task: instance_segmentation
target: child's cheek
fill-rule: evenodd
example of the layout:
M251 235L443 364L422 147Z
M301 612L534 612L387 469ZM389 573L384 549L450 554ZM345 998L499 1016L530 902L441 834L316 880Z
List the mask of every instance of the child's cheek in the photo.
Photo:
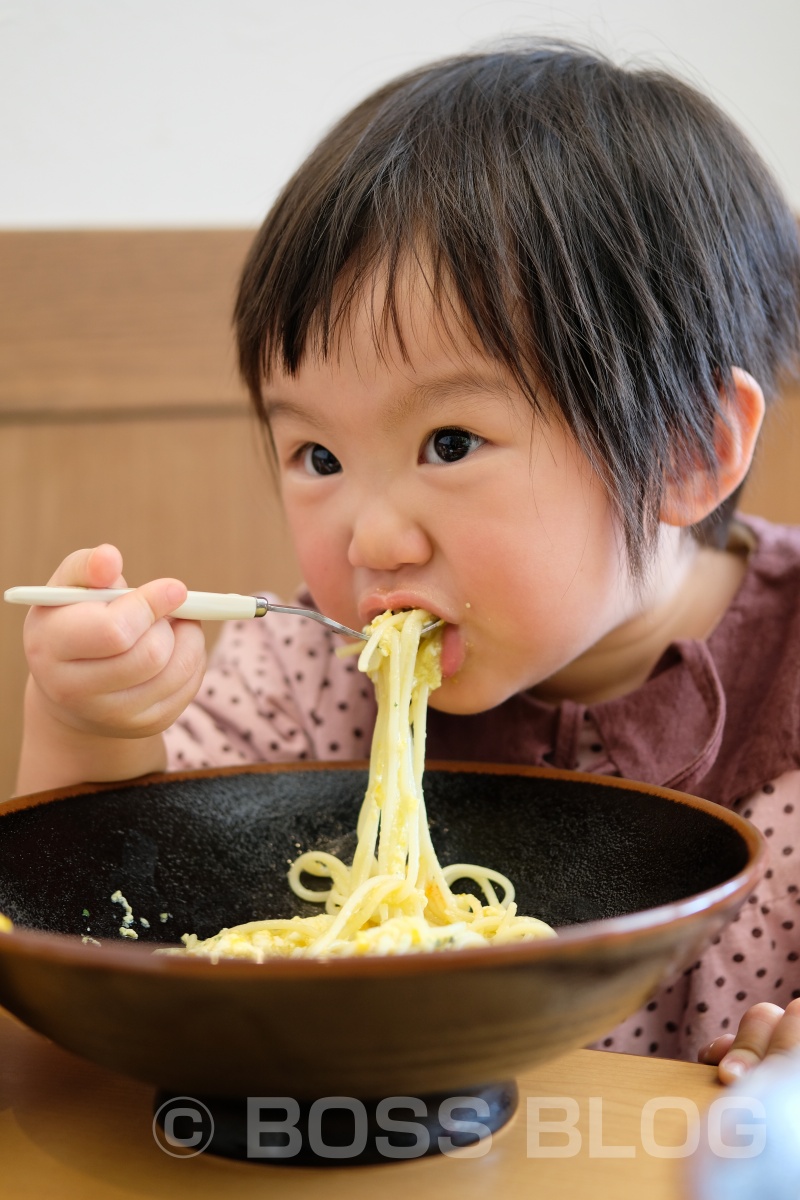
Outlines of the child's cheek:
M347 557L347 546L341 547L334 538L320 530L310 530L294 540L303 580L309 589L318 609L326 614L351 625L357 620L350 581L351 573Z

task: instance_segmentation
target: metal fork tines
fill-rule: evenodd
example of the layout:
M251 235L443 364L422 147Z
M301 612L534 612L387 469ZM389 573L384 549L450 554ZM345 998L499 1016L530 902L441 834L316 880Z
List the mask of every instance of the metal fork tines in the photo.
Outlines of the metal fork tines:
M369 636L362 631L358 631L339 623L317 611L298 607L278 605L272 603L263 597L257 595L255 617L261 617L271 612L306 617L319 623L342 635L367 641ZM438 619L423 626L422 635L427 634L444 623Z

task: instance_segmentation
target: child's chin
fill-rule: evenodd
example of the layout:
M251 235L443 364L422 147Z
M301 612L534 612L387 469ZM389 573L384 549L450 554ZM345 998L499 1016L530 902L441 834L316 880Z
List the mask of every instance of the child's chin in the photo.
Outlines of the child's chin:
M444 681L441 687L431 692L428 701L429 708L445 714L456 716L472 716L495 707L500 702L483 696L477 698L473 688L469 686L459 686L460 680L456 678L450 681Z
M513 689L506 688L497 680L482 679L470 669L472 665L468 658L465 668L443 681L440 687L430 692L428 701L429 707L443 713L465 716L474 715L495 708L513 694Z

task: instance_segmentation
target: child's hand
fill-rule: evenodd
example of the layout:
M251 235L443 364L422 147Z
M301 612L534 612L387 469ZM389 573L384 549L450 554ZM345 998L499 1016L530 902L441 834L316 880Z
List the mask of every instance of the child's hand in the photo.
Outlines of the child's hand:
M788 1004L785 1010L774 1004L765 1002L754 1005L743 1015L736 1034L723 1034L698 1051L698 1060L702 1063L719 1066L719 1080L724 1083L733 1083L769 1055L790 1051L800 1046L800 999L795 999Z
M196 622L164 619L185 600L186 587L175 579L154 580L113 601L31 609L25 622L24 641L31 676L26 695L26 726L19 785L22 791L89 779L120 778L162 768L165 762L160 734L178 717L199 688L205 667L205 649L202 630ZM102 545L94 549L77 551L66 558L49 582L53 585L100 587L125 587L120 553L114 546ZM119 743L116 753L106 743L108 739L139 739L138 751ZM40 770L42 756L51 764Z

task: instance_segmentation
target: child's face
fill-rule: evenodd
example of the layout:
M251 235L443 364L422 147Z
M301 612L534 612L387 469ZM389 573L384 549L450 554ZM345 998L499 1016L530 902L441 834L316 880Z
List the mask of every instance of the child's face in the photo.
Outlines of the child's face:
M446 619L442 659L444 681L431 703L443 711L469 713L493 707L517 691L537 685L583 655L605 635L634 616L641 604L625 566L618 525L598 478L559 419L534 419L531 407L507 373L458 331L446 332L421 288L406 304L403 331L408 361L391 341L381 356L373 342L373 322L381 313L362 303L328 361L309 351L296 377L276 371L266 388L286 510L305 579L320 611L357 628L388 608L420 606Z

